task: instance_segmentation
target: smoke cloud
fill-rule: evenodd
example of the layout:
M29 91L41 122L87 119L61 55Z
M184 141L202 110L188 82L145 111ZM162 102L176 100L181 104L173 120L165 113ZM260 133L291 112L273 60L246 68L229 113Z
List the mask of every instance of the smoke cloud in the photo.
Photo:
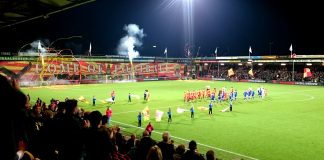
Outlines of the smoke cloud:
M136 49L135 51L135 47L139 47L142 46L142 39L145 35L142 28L141 30L138 25L134 24L129 24L123 28L127 33L127 35L122 38L121 39L117 49L119 55L127 55L132 63L133 58L135 58L139 56L139 53Z
M46 48L42 47L45 45L39 40L37 40L31 43L30 44L31 48L32 46L32 51L34 52L38 52L39 49L39 52L44 53L48 52L47 51Z

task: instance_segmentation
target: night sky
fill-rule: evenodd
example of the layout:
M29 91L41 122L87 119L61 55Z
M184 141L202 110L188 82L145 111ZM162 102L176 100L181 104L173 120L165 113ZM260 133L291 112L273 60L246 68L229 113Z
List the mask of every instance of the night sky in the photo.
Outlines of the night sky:
M166 46L168 50L168 57L184 57L184 48L187 43L185 39L184 31L183 0L101 0L52 15L45 19L38 19L0 30L0 51L16 52L25 44L40 39L47 45L58 38L74 36L81 36L83 37L57 41L53 46L58 49L69 48L73 50L74 54L86 54L91 41L92 47L92 55L116 55L119 41L125 35L124 26L131 23L136 24L143 28L146 35L143 39L143 47L136 48L142 56L164 56L163 52ZM289 47L292 42L295 54L324 54L324 13L321 2L282 0L193 0L193 32L194 42L192 48L194 54L200 46L199 54L205 56L211 56L218 46L218 56L228 56L247 55L250 44L253 50L253 55L270 55L270 47L272 55L290 55ZM153 49L153 45L158 46Z

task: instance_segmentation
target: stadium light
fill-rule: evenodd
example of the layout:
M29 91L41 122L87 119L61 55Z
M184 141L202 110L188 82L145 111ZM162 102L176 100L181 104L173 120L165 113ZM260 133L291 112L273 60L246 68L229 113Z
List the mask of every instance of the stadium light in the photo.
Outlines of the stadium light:
M306 63L307 66L312 66L312 63Z
M281 63L281 66L286 66L286 63Z

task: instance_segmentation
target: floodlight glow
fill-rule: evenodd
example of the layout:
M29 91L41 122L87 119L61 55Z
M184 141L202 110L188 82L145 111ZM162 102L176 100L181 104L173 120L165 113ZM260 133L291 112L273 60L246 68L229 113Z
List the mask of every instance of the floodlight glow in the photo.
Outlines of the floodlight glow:
M156 48L156 45L153 45L153 48Z
M193 4L192 0L183 0L183 14L184 24L183 24L185 35L185 40L190 44L188 45L193 45L194 41L193 35L194 27L193 29L194 25L193 10Z

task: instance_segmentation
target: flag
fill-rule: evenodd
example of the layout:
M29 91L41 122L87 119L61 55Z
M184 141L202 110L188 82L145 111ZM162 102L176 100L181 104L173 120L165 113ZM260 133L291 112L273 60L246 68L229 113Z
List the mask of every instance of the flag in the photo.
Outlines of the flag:
M250 45L249 49L249 53L252 53L252 49Z
M309 68L304 68L304 71L303 78L310 77L312 76L312 74Z
M42 49L40 40L38 43L38 48L37 46L38 50L41 50Z
M89 56L91 56L91 50L92 48L91 43L90 41L89 52Z
M197 108L199 109L197 110L205 111L209 109L206 107L201 106Z
M289 50L291 53L291 58L295 58L296 56L297 55L292 53L293 49L292 43L290 47Z
M146 106L143 110L142 112L144 116L144 121L146 121L150 119L150 111L148 106Z
M177 113L181 114L181 113L185 112L185 109L183 109L179 107L177 109Z
M292 52L293 50L292 43L290 47L289 50L290 51Z
M253 77L254 77L253 71L252 68L251 68L248 73L250 75Z
M155 114L155 118L156 122L160 122L163 116L164 112L160 110L156 110Z
M228 71L228 77L233 76L235 74L232 68L231 67Z
M167 54L167 48L165 48L164 53L165 54Z

